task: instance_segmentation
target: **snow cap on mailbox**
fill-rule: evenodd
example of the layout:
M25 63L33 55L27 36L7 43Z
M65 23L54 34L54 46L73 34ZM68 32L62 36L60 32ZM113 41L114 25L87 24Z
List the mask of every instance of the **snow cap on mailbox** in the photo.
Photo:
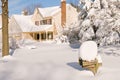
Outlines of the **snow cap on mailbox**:
M89 61L94 60L95 60L95 59L97 55L97 43L93 41L85 41L85 43L84 41L80 47L79 52L79 57L83 60Z

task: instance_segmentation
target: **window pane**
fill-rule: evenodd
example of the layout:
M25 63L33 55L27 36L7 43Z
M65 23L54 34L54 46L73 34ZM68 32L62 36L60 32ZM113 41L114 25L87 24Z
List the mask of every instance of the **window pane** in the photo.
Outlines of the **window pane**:
M35 21L35 25L39 26L39 21Z

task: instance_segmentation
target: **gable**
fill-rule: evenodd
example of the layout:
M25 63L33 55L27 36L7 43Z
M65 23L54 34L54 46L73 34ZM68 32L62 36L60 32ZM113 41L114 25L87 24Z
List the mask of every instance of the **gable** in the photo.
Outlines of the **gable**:
M22 31L19 24L17 22L14 17L15 16L12 16L9 23L9 33L11 34L15 33L19 33L22 32Z
M33 15L32 16L32 20L33 22L43 20L43 17L39 11L38 8L36 8Z

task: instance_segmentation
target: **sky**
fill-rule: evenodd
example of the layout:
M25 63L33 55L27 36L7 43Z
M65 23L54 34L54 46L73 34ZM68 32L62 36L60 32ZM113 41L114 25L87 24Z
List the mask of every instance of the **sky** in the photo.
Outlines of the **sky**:
M41 5L39 6L44 7L55 6L60 5L61 0L7 0L9 1L8 6L9 4L9 15L11 16L13 14L21 14L21 11L25 8L29 6L31 7L35 5ZM67 3L73 2L76 0L67 0ZM0 9L0 13L2 13L1 10L1 8ZM1 2L0 1L0 5L1 7Z

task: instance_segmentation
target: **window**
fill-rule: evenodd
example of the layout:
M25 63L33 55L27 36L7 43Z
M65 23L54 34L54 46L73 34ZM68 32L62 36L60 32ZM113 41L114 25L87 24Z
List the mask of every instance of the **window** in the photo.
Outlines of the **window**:
M46 33L44 32L42 33L41 34L41 40L46 40Z
M43 25L47 24L47 21L46 20L42 20L41 19L40 24Z
M39 26L39 21L35 21L35 25Z
M47 24L47 20L43 20L43 24Z
M48 19L47 22L47 24L52 24L52 20L50 19Z
M53 32L48 32L47 34L47 38L48 40L53 39Z
M46 19L48 20L41 20L40 23L42 25L52 24L52 20L50 19Z

